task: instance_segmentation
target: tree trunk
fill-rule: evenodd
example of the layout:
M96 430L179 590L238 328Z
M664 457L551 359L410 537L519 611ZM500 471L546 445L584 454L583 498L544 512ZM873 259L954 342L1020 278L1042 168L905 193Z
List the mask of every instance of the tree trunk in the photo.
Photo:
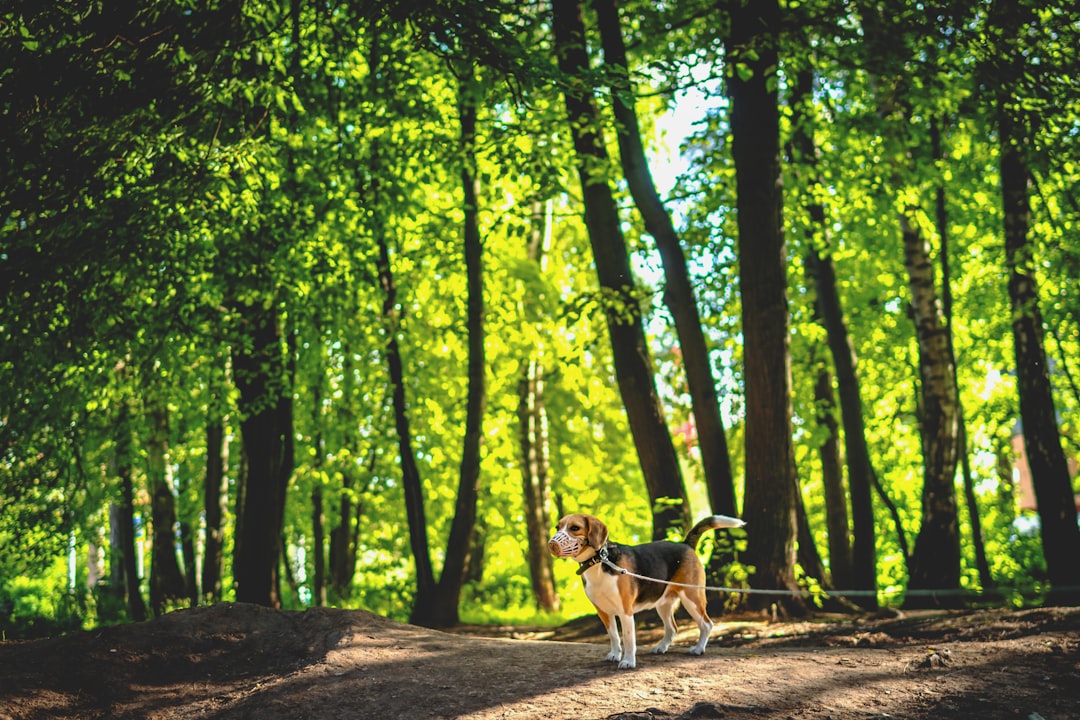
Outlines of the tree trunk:
M389 249L381 228L376 232L379 248L378 273L385 296L382 316L387 326L386 357L389 371L402 477L411 548L417 579L417 591L414 601L412 616L417 622L429 616L436 588L429 550L422 482L411 444L411 434L404 383L403 364L397 339L399 307L396 302L396 288L390 264Z
M796 487L794 496L795 500L797 524L797 561L806 575L819 581L822 587L828 588L830 585L824 564L818 551L802 497L800 489Z
M176 517L175 499L170 483L167 463L168 443L168 417L164 404L152 399L147 415L150 425L147 441L147 473L151 497L151 524L152 538L150 592L150 609L156 616L164 613L170 605L176 604L187 596L187 587L177 558Z
M777 0L764 0L750 4L730 3L731 26L727 43L728 87L731 100L730 119L737 194L739 264L743 322L746 413L746 481L743 516L750 528L746 562L756 568L751 581L755 588L797 590L795 574L797 525L795 464L791 435L792 407L788 300L782 217L782 189L777 92L778 42L781 14ZM792 595L778 601L788 614L799 615L807 610L800 596ZM773 596L751 595L747 600L752 607L764 607L774 603Z
M835 416L835 403L831 376L824 362L818 362L814 392L818 426L824 429L826 435L818 453L821 460L828 540L831 587L848 589L852 587L852 550L849 538L850 529L839 445L839 428Z
M239 344L234 348L233 363L234 382L239 392L240 425L246 467L242 493L238 498L233 570L237 601L272 606L278 603L276 583L280 538L283 527L285 492L293 467L293 430L291 389L287 372L287 365L276 305L256 303L238 307L251 344Z
M554 581L553 559L546 546L553 527L549 511L550 501L549 495L547 417L545 403L544 355L539 347L535 354L523 361L518 383L518 399L517 412L522 482L525 509L527 544L526 551L532 589L537 608L544 612L558 612L560 604ZM551 203L534 203L532 215L532 227L527 246L527 258L542 270L550 224L547 210Z
M140 622L147 619L147 609L141 594L134 521L133 453L130 401L122 398L116 425L116 461L117 473L120 479L120 499L117 505L116 517L120 557L114 558L113 562L119 563L122 568L123 582L123 592L130 617L133 621Z
M806 258L817 294L817 312L824 327L837 378L837 388L844 431L844 452L848 473L848 490L850 495L852 527L851 583L846 586L862 593L854 600L865 609L877 608L876 532L872 496L876 478L866 441L861 392L854 349L848 333L836 285L835 271L831 259L811 249Z
M331 532L329 557L331 586L336 600L349 600L352 594L352 583L356 572L360 525L363 505L359 500L354 504L352 499L355 494L358 498L367 488L358 488L356 479L352 473L345 472L342 478L343 489L339 501L337 511L337 524ZM372 473L377 457L376 451L372 447L366 465L368 476Z
M954 373L954 383L957 387L958 453L963 483L964 497L972 534L972 543L976 566L984 593L993 593L996 586L989 567L975 489L975 482L970 463L964 407L959 391L958 372L953 334L951 278L949 252L949 234L945 184L938 184L935 193L936 226L940 241L940 263L942 274L942 294L944 319L949 331L947 336L949 357ZM938 121L931 121L930 132L932 155L936 162L944 162L945 157L941 140L941 133Z
M419 622L430 616L432 605L435 601L436 585L430 557L422 481L411 442L411 429L409 420L402 359L397 336L399 329L401 309L397 303L395 278L393 274L385 228L377 218L373 230L379 249L377 264L379 282L384 294L382 314L386 337L386 357L392 394L391 399L394 413L411 550L417 579L417 589L411 616L414 622ZM377 148L373 148L371 189L374 196L371 200L373 207L378 207L379 173Z
M357 559L356 527L358 523L357 513L354 508L353 497L358 492L356 474L345 469L342 473L342 488L336 508L336 521L330 533L329 562L329 584L334 599L344 601L350 599L352 592L352 582L355 574ZM346 344L343 348L344 364L340 418L343 427L355 427L356 416L352 405L355 401L353 381L355 370L352 349ZM355 457L360 457L355 434L349 434L346 445ZM376 452L372 449L366 464L370 474L376 459Z
M1008 290L1011 302L1019 400L1025 450L1037 503L1043 548L1051 588L1047 604L1080 605L1080 531L1077 524L1077 512L1066 459L1062 449L1044 343L1044 333L1034 272L1033 248L1028 238L1030 219L1029 191L1030 175L1021 150L1028 145L1024 131L1010 115L1011 109L1003 99L999 112L1000 169L1002 186L1005 244L1009 278Z
M654 379L654 371L644 331L639 299L617 208L606 174L609 159L600 129L601 121L587 77L589 66L581 8L579 0L554 0L553 5L553 24L559 69L566 78L564 97L577 158L578 172L585 205L586 223L592 247L612 347L616 377L652 506L654 539L665 539L670 531L681 535L689 526L689 505L680 466Z
M402 357L398 340L403 309L397 302L397 289L390 254L388 231L384 217L383 176L393 171L383 166L383 153L380 140L376 138L370 143L368 168L362 168L360 174L369 178L367 188L361 188L363 203L371 212L371 233L377 244L376 266L379 285L383 293L382 322L395 428L397 435L402 488L405 502L410 545L416 576L416 589L411 616L413 622L430 616L435 599L436 585L428 541L423 484L412 445ZM381 28L376 28L368 54L368 76L372 92L378 91L377 80L385 71L382 65Z
M311 591L313 604L323 608L327 603L326 578L327 570L325 554L325 535L323 487L325 472L326 449L323 434L322 409L324 404L322 378L326 375L325 348L319 348L318 353L318 375L313 381L311 419L313 430L312 444L314 449L311 497L312 551L312 566ZM313 318L317 337L323 337L318 311Z
M663 297L674 321L683 359L711 509L715 513L737 516L735 488L723 422L705 336L682 245L671 218L659 195L648 166L634 103L634 89L629 76L627 56L615 0L598 0L593 3L601 33L605 64L612 81L612 97L622 169L635 203L644 221L646 230L653 236L663 265L666 285Z
M905 607L958 606L963 603L960 594L960 546L955 485L957 464L958 416L958 395L949 351L948 332L934 286L933 267L919 227L910 216L917 208L909 208L901 217L905 257L918 340L922 394L922 441L924 460L921 526L910 562L909 590L924 592L943 589L943 595L911 594L905 600Z
M352 581L355 574L356 559L356 545L352 542L353 534L353 506L351 496L351 490L355 482L351 473L345 472L342 477L342 490L338 503L336 517L337 523L330 532L329 565L329 583L334 601L347 601L352 597Z
M482 93L472 63L464 60L461 64L459 95L459 110L461 129L460 146L463 164L461 171L464 219L463 231L467 289L467 343L468 347L466 421L455 511L448 540L446 557L439 581L436 601L428 623L445 628L459 623L459 603L475 530L483 432L483 418L486 401L485 353L482 243L479 226L478 180L476 174L476 134L477 112Z
M221 571L223 561L224 533L222 521L225 509L225 440L223 423L219 418L207 421L206 434L206 445L207 449L204 494L205 540L201 583L203 597L210 602L220 601L222 594Z
M186 519L179 519L178 528L183 566L183 577L185 589L185 597L189 607L196 607L199 602L198 575L197 570L196 530L192 523Z
M313 604L320 607L327 606L326 580L325 535L323 518L324 514L323 491L321 481L317 480L311 496L312 508L311 514L312 524L312 563L313 569L311 589Z
M852 555L847 495L845 490L839 441L839 426L835 416L836 408L832 375L827 361L819 356L820 342L814 342L810 348L810 365L815 371L814 395L816 424L824 431L824 439L818 450L822 471L830 563L830 587L852 588ZM813 108L813 70L803 69L797 73L791 102L792 124L791 155L796 177L806 176L806 196L813 199L820 184L817 166L817 150L814 137ZM815 292L814 320L824 327L820 297L821 289L817 287L817 246L830 246L830 234L825 221L825 207L812 199L805 207L809 221L806 237L808 256L804 261L808 284ZM800 515L800 538L803 533Z
M835 372L844 432L844 453L847 463L852 522L851 526L852 544L848 540L847 504L843 496L842 478L837 477L838 471L827 467L831 459L827 446L822 448L823 471L826 482L827 520L830 537L830 561L836 586L860 591L855 601L868 610L876 607L876 537L872 502L873 472L866 440L862 404L854 351L848 333L836 285L835 273L829 253L831 244L824 208L820 203L812 202L805 206L811 223L808 248L804 261L815 296L814 316L825 330ZM805 110L811 106L813 94L813 71L804 70L797 73L793 102L793 153L797 167L807 166L811 188L817 185L817 150L812 116ZM827 392L831 404L832 389L819 386L815 392L823 399ZM831 418L831 412L828 417L818 416L827 424Z

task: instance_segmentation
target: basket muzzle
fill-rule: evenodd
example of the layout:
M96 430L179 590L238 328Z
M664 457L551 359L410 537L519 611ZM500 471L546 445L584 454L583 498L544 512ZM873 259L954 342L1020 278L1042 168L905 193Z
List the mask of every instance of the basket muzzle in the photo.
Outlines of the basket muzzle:
M569 558L574 557L582 551L582 540L563 531L558 531L551 539L548 544L549 551L554 557Z

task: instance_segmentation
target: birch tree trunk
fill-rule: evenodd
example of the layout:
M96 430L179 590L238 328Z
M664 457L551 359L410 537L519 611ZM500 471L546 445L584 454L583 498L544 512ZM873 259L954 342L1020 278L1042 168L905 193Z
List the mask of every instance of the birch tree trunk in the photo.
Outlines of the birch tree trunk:
M964 406L959 393L959 383L957 373L957 361L953 334L952 293L949 233L946 190L943 182L935 188L935 215L937 232L940 239L940 264L942 277L942 306L945 323L950 330L948 334L949 356L957 389L958 441L958 453L967 514L971 529L973 551L981 585L984 593L994 592L996 585L991 573L987 556L976 494L975 481L970 462ZM932 150L932 155L936 162L945 162L945 155L942 145L939 123L933 120L929 127Z
M526 522L527 544L526 551L532 589L538 610L548 612L558 612L560 601L555 587L553 559L546 546L553 526L550 510L550 483L548 471L548 441L543 348L537 348L535 352L523 361L518 384L518 402L517 409L519 440L519 460L521 471ZM543 269L547 240L550 235L549 203L535 202L532 214L532 227L527 244L527 258Z
M916 208L910 207L900 217L911 300L917 333L922 394L922 441L924 461L921 526L910 561L909 590L923 591L944 590L942 595L909 595L904 602L906 607L959 606L963 601L959 594L961 557L955 484L957 465L959 407L947 327L934 285L933 265L920 229L913 217Z

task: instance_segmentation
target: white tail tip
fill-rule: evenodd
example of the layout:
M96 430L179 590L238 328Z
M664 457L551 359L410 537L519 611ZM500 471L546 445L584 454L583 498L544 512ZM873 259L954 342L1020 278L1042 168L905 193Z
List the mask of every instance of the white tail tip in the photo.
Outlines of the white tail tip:
M714 515L713 518L716 528L740 528L745 526L746 522L740 518L736 518L724 515Z

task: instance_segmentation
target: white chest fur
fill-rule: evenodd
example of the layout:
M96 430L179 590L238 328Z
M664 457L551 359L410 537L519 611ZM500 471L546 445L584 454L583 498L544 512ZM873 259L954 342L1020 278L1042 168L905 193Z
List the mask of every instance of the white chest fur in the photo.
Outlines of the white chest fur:
M656 601L641 603L636 597L634 579L607 572L597 565L586 570L583 574L586 595L599 610L615 615L631 614L656 606Z

